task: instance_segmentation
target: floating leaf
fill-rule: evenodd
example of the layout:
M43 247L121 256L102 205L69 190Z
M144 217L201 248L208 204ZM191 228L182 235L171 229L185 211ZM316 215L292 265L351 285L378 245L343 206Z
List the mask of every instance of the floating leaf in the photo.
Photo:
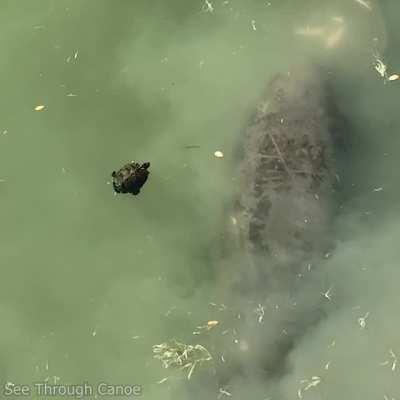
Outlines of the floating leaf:
M45 105L38 105L33 109L36 111L43 111L45 109Z
M215 320L211 320L207 322L207 329L210 329L214 327L219 324L219 321Z

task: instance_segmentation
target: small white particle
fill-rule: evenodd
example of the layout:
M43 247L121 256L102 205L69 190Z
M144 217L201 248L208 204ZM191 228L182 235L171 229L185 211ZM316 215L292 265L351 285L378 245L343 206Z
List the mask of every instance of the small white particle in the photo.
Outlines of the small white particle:
M363 329L366 327L366 321L369 315L369 312L367 312L363 317L359 317L357 321L360 326L362 330Z
M331 361L327 362L327 363L324 367L325 370L328 370L330 366Z
M355 2L359 4L363 7L369 11L373 10L372 9L372 7L369 2L368 2L364 0L354 0Z
M321 293L323 297L327 298L330 302L331 301L331 297L330 294L333 287L330 287L326 292L322 293Z
M220 388L219 391L220 395L219 393L218 398L221 398L222 394L223 395L230 397L232 396L232 394L224 389L222 388Z

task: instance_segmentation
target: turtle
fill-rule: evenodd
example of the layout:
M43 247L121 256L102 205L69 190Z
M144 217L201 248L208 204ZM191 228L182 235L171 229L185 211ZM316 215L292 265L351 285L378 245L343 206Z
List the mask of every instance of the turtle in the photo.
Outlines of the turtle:
M146 181L148 177L149 173L148 169L151 163L147 162L140 164L133 161L126 164L117 171L113 171L111 175L113 179L113 188L116 193L129 193L133 195L138 195L140 192L140 190Z

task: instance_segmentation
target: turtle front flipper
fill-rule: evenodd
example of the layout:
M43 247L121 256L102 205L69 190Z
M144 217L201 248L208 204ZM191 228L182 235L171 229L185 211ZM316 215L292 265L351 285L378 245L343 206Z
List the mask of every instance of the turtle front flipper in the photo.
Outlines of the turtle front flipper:
M121 188L114 182L112 182L113 188L116 193L121 193Z
M140 168L145 169L147 170L150 166L150 162L146 162L142 164Z
M135 195L135 196L139 194L140 192L140 188L136 188L138 187L131 189L130 193L133 195Z

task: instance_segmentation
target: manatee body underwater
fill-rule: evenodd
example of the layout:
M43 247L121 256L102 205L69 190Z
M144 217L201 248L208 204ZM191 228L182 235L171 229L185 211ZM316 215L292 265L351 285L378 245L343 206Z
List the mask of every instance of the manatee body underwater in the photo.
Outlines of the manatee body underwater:
M333 247L331 228L333 218L338 208L338 196L335 152L346 123L336 106L331 93L328 72L317 66L306 64L273 77L247 126L239 155L239 165L235 180L236 194L229 216L224 248L219 265L221 302L227 306L224 323L229 327L231 338L219 337L211 348L224 360L218 367L219 385L226 385L237 378L259 378L265 380L280 377L290 367L287 363L288 355L298 341L323 318L325 312L320 288L316 286L316 277L326 255Z

